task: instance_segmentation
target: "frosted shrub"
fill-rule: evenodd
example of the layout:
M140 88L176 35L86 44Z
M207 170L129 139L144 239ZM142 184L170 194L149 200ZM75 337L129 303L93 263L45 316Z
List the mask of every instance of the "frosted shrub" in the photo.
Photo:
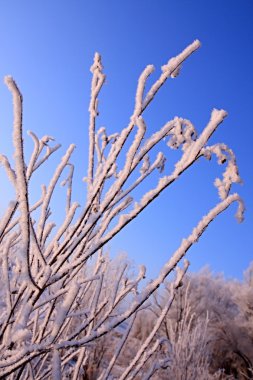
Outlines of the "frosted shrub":
M243 380L251 378L253 358L252 339L252 290L246 281L225 280L222 275L212 275L210 271L206 269L198 273L185 276L183 286L178 289L175 299L158 333L159 337L167 337L170 344L170 354L167 368L158 374L159 379L168 378L207 379L211 378L226 379L238 379ZM155 319L160 312L168 297L169 283L165 288L156 293L151 308L154 314L151 320Z
M230 192L232 183L240 181L234 154L225 144L207 145L209 139L227 114L224 110L213 109L209 123L199 135L190 121L179 117L169 121L152 135L148 137L144 112L166 81L177 76L181 65L201 44L196 40L177 56L171 59L163 66L159 79L150 86L147 82L154 69L152 65L147 66L139 77L136 93L134 109L128 125L118 133L109 135L105 128L97 128L96 123L98 112L98 97L105 80L100 55L96 53L91 70L93 75L91 89L89 133L89 150L87 178L87 200L84 208L78 208L78 204L72 201L73 166L70 161L74 145L69 146L47 187L43 185L40 199L32 205L30 199L30 179L60 146L53 145L51 136L37 137L35 133L29 132L35 146L29 161L25 162L22 125L22 94L12 77L6 77L5 82L13 97L14 116L13 131L14 155L14 168L7 157L1 155L0 160L16 193L16 199L10 203L2 218L0 229L1 255L1 276L3 283L1 289L0 376L25 379L93 378L106 379L112 378L113 371L117 368L119 380L135 378L145 364L155 354L160 342L156 340L156 333L161 325L171 305L189 264L187 260L179 269L178 264L184 257L189 248L197 241L210 223L234 202L239 204L237 218L242 220L243 206L238 194ZM140 288L139 284L145 276L145 267L141 266L138 275L129 279L127 265L122 261L114 277L110 276L112 263L104 253L103 247L130 222L135 218L166 188L199 159L215 156L220 164L227 163L222 178L216 180L220 201L202 218L189 236L185 238L154 280ZM175 279L171 286L168 299L150 332L127 367L119 368L118 359L127 341L138 312L147 306L149 298L173 270L177 269ZM65 183L67 187L67 208L66 219L57 228L51 220L51 199L61 176L67 169L68 173ZM182 149L181 156L171 172L167 173L164 153L159 152L154 160L150 154L164 138L171 149ZM160 174L156 186L145 193L138 201L133 199L133 192L154 172L162 173L164 169L167 174ZM105 337L110 337L111 344L109 349L103 348L104 353L95 357L102 362L99 373L89 367L90 359ZM115 336L121 337L113 344ZM122 149L128 145L127 153ZM160 369L157 362L155 370Z

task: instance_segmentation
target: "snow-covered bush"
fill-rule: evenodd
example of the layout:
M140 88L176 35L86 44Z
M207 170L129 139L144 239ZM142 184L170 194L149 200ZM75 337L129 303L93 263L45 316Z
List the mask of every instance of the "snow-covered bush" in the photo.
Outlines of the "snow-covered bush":
M158 332L158 336L167 338L171 346L170 362L168 368L160 373L158 378L179 378L188 371L184 378L203 378L208 379L207 372L215 376L209 378L234 379L239 379L243 380L252 378L253 359L252 309L253 311L252 287L245 281L225 280L222 275L213 275L208 269L204 269L198 273L185 276L183 286L178 290L175 300ZM154 321L168 298L168 283L163 291L158 291L154 298L151 308L154 314L153 318L149 316L149 324ZM199 375L206 370L206 375ZM194 371L199 374L194 376Z
M97 128L98 96L105 80L100 56L96 53L91 70L93 75L91 88L87 184L87 202L83 208L78 209L78 204L72 201L73 166L70 161L74 145L69 146L47 187L43 185L41 197L33 205L30 200L31 178L60 146L52 146L52 139L49 135L38 139L35 133L29 132L35 146L29 161L25 163L22 124L22 95L15 81L9 76L4 79L13 97L14 116L13 131L14 155L14 168L8 158L1 154L0 160L16 193L16 199L10 203L2 218L0 228L1 258L1 277L3 281L1 288L0 377L47 379L96 377L102 380L112 378L112 372L117 369L120 380L136 377L147 361L154 355L161 342L156 339L156 334L171 306L189 264L187 260L179 269L178 264L184 257L190 247L196 243L209 224L235 201L239 203L237 218L242 220L243 204L238 194L230 192L232 183L240 181L234 154L225 144L207 145L209 139L227 114L224 110L213 109L209 123L199 135L190 121L179 117L169 121L151 136L147 136L147 129L143 114L167 79L176 77L182 64L201 44L196 40L177 56L171 59L162 68L160 77L149 87L147 82L154 69L152 65L147 66L140 76L137 86L134 109L128 125L118 133L108 135L105 128ZM141 266L138 275L129 278L127 265L123 260L115 271L114 264L103 251L105 245L129 223L141 213L159 194L177 179L192 165L202 157L210 160L211 156L216 156L219 164L227 164L222 178L216 180L220 201L201 220L163 267L157 277L145 286L138 287L145 275L145 267ZM118 360L129 336L137 314L144 308L153 293L176 268L175 280L171 284L168 299L156 320L152 329L126 367L119 368ZM182 150L181 156L170 173L160 174L156 186L144 194L140 200L134 200L132 194L153 173L167 171L164 153L159 152L153 161L150 154L163 139L167 140L169 148ZM60 178L68 169L66 219L57 228L51 220L51 199ZM146 378L166 364L158 361L147 370ZM95 359L95 367L101 369L99 373L89 367L92 354ZM106 336L110 338L110 347L105 347ZM96 366L99 360L104 366Z

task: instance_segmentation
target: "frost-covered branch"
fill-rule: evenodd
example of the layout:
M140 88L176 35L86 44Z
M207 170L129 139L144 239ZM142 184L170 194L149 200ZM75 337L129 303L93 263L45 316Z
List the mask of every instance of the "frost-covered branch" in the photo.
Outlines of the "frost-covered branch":
M20 219L19 223L22 240L22 245L20 248L20 258L22 262L22 271L27 281L31 281L34 286L37 287L31 275L29 258L30 254L30 217L29 210L28 189L26 177L26 167L24 159L22 128L22 96L15 82L11 76L5 76L5 82L13 97L13 110L14 114L13 129L13 139L14 149L15 169L16 179L15 183L16 191L16 195L19 203Z
M56 379L68 377L77 379L81 376L92 376L101 380L113 378L130 379L140 376L147 378L163 367L168 367L169 357L163 357L155 367L149 363L161 349L164 339L157 336L181 286L188 264L180 270L180 263L192 245L196 243L211 222L234 202L239 204L237 219L242 220L244 205L239 195L231 192L233 184L241 182L234 152L224 144L208 145L209 140L227 114L224 110L213 110L209 121L199 134L191 122L187 119L176 116L150 134L147 117L144 113L168 78L175 78L179 73L182 64L201 44L196 40L177 56L171 59L163 66L161 76L148 88L148 81L152 80L153 65L147 66L140 75L135 95L135 103L129 122L120 132L109 134L106 128L98 126L98 97L105 81L100 54L96 54L91 68L92 78L90 106L88 166L86 182L87 186L87 202L82 206L72 200L74 166L69 162L75 146L71 144L62 158L47 186L43 185L41 198L30 207L31 178L61 145L51 145L54 139L50 136L39 137L33 132L29 131L34 147L29 160L25 163L22 124L22 96L14 80L7 76L5 81L13 96L14 110L13 140L14 146L14 169L8 157L0 154L0 160L16 193L16 199L10 203L2 217L0 225L0 278L4 279L0 290L0 377L45 379L50 378ZM222 177L215 180L220 200L200 221L189 235L162 267L157 278L145 284L146 268L142 264L137 274L132 273L127 259L110 259L105 247L108 242L131 222L170 185L199 160L204 157L210 160L212 156L217 157L218 164L225 165ZM177 275L172 285L169 299L162 307L151 329L140 345L136 345L135 355L129 358L126 365L122 365L122 358L134 340L134 331L138 315L145 309L149 309L152 296L174 270ZM66 214L62 221L54 220L54 205L53 196L60 181L67 189L65 209ZM181 149L177 163L170 171L166 164L169 149ZM152 175L156 182L153 188L144 189ZM106 347L106 339L110 339L110 353Z
M88 195L92 190L93 179L94 169L94 160L95 138L95 123L98 112L98 95L100 91L105 80L105 76L102 72L101 56L97 52L94 57L94 62L91 67L91 71L93 75L91 89L91 97L89 109L90 114L89 135L89 148L88 181Z

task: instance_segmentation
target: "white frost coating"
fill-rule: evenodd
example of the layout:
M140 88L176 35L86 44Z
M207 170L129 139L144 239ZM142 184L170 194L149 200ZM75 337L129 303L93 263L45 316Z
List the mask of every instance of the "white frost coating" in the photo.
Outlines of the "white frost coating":
M135 379L136 374L140 373L139 372L148 360L158 349L166 340L165 338L160 338L156 340L155 343L151 343L150 346L152 348L147 348L132 372L128 378L130 380ZM146 378L146 376L145 375L145 380L147 379L148 379L152 378L150 376ZM144 380L144 379L142 376L142 380Z
M9 204L8 208L2 218L0 225L0 238L2 238L5 231L10 221L16 210L17 206L17 202L13 201L12 200Z
M136 123L138 127L138 130L136 134L133 142L127 154L126 161L125 165L123 169L118 175L118 181L111 187L106 196L104 202L101 206L103 211L106 207L105 205L111 201L120 190L129 175L137 165L142 158L149 149L149 145L153 143L152 140L149 140L146 145L145 154L142 149L141 154L136 161L136 153L144 136L146 130L146 126L142 117L136 118ZM163 133L158 136L156 135L156 139L158 137L158 141L164 137L164 133L168 134L168 130L171 126L171 123L167 123L165 127L162 130ZM157 162L157 168L163 171L165 159L160 155L159 158L160 162Z
M52 270L50 266L49 265L45 265L43 269L42 275L39 276L39 278L38 285L42 288L46 284L50 277L52 273Z
M31 220L30 230L31 232L31 244L32 260L36 260L39 263L44 267L46 266L46 262L40 246L38 242L36 234L34 229L34 225L35 221L33 220ZM33 268L34 270L34 267Z
M41 215L39 220L37 229L38 239L40 242L42 239L43 231L45 223L48 210L48 206L50 202L55 186L63 170L68 163L68 161L75 148L75 144L71 144L68 149L65 155L62 157L61 162L58 166L49 184L41 209Z
M237 211L235 215L236 218L239 223L243 222L244 218L245 206L243 200L238 195L238 200L237 198L238 203L238 207Z
M97 234L99 238L104 234L110 223L116 215L117 215L131 205L133 199L132 197L128 197L119 204L119 205L115 207L109 215L109 216L102 219L101 228L100 230L96 232L96 236Z
M154 69L155 69L153 65L148 65L144 70L140 76L138 82L138 84L136 94L135 103L134 116L133 116L134 118L136 114L138 116L141 114L143 105L143 96L147 79L154 71Z
M122 267L120 271L119 269L119 274L117 274L117 277L114 282L114 287L112 287L112 295L110 303L110 306L111 310L113 309L115 302L117 294L119 290L120 283L127 268L127 264L125 263Z
M201 154L203 154L206 158L210 160L212 154L215 154L218 160L218 164L223 164L227 162L227 166L223 174L223 179L217 178L214 183L218 190L219 195L221 199L225 199L228 195L230 190L233 183L242 183L241 179L239 175L238 169L235 156L232 150L224 144L218 144L206 147L201 150Z
M28 182L31 177L33 170L34 165L38 157L39 151L39 140L35 133L31 131L27 131L28 135L30 135L34 142L34 149L30 159L30 161L28 165L26 174L27 176L27 181L28 179Z
M174 149L178 149L181 145L184 152L191 146L192 146L197 136L196 130L190 121L186 119L179 118L175 118L175 124L174 126L168 134L170 138L167 144L170 148Z
M171 78L176 78L179 74L181 70L182 66L183 65L179 65L176 70L173 71L170 75Z
M124 178L124 174L130 170L133 159L138 149L145 134L147 128L146 127L144 119L141 116L137 118L136 119L135 121L138 128L138 129L133 142L128 151L126 159L126 163L124 169L122 170L121 177L123 176Z
M146 96L145 100L144 101L144 107L146 108L151 101L152 100L159 89L169 77L175 73L178 68L182 63L185 60L195 51L200 47L200 40L196 40L180 53L177 57L174 57L172 61L170 60L167 65L162 66L162 74L160 77L151 88Z
M68 214L69 211L71 206L72 188L72 183L74 171L74 165L69 163L68 162L69 169L69 173L67 177L64 181L61 182L61 186L65 186L66 184L68 185L67 190L66 210L66 214Z
M29 264L30 235L29 205L28 198L28 192L26 178L26 166L24 160L22 128L22 96L15 82L11 76L5 76L5 82L13 97L13 109L14 113L13 130L14 158L15 162L16 184L15 183L17 199L19 203L20 217L19 223L22 239L22 246L20 250L24 255L23 262L22 271L27 281L31 281L34 286L36 286L31 276Z
M224 119L227 115L227 111L214 109L211 114L211 117L209 122L196 141L185 151L183 156L179 162L175 165L175 168L176 172L181 173L182 170L193 162L198 156L204 146L215 130L218 126Z
M126 159L124 167L120 173L118 173L118 178L108 191L103 202L101 204L101 211L103 212L106 208L108 204L112 201L119 192L132 170L132 164L136 153L146 132L146 126L143 118L141 116L135 119L135 121L138 129L133 141L127 153Z
M144 207L149 203L166 187L177 177L169 176L165 176L161 178L160 177L157 187L147 192L142 198L140 204Z
M218 164L220 164L220 165L226 162L228 157L227 156L225 153L229 153L230 157L232 152L232 151L227 148L224 144L216 144L216 145L209 147L206 148L206 150L208 150L210 154L213 153L217 156L218 160Z
M75 300L79 290L79 286L76 282L76 284L72 284L68 291L67 295L66 295L62 304L61 304L57 310L57 313L55 317L54 325L51 336L52 342L59 332L73 303Z
M31 339L32 335L31 331L28 330L30 329L24 328L20 328L15 331L14 339L13 340L22 344L23 345L24 345Z
M46 224L45 225L43 236L43 238L41 244L43 246L45 245L46 241L48 238L53 229L56 225L54 222L50 222Z
M76 211L79 206L80 208L80 205L76 202L74 202L71 206L65 219L63 223L60 227L56 233L54 238L50 244L48 246L45 252L45 257L47 257L53 248L55 244L61 237L67 229L72 221Z
M167 136L170 130L174 127L176 119L174 119L165 124L161 129L161 130L155 133L149 138L147 140L143 146L141 148L133 160L132 169L133 170L149 151L160 141L166 136Z
M161 68L164 73L168 72L171 74L176 70L181 63L183 61L191 54L201 46L201 44L199 40L195 40L195 41L184 49L182 53L181 52L178 56L170 58L168 62L168 63Z
M7 240L4 245L3 252L2 257L3 255L2 262L3 279L5 286L5 296L6 308L6 312L7 314L10 313L12 305L11 292L10 286L11 288L10 280L9 275L10 277L9 269L8 254L10 249L11 243L11 235Z
M232 203L238 201L240 203L241 199L236 193L229 196L224 200L222 201L216 206L202 219L198 225L189 236L188 238L183 240L181 245L168 262L164 266L161 271L159 275L154 281L147 285L128 309L127 311L118 317L113 321L102 327L99 332L92 333L89 337L83 338L78 341L78 345L84 344L103 335L105 331L110 331L114 327L125 320L137 310L140 305L142 305L161 284L171 271L175 268L177 264L185 255L188 250L200 237L208 226L215 218L232 204ZM64 347L69 347L76 346L77 342L75 341L67 341L63 345L59 344L57 348Z
M147 352L148 347L150 347L155 335L160 327L171 306L175 296L175 291L178 285L181 281L184 275L188 268L189 264L187 262L185 266L177 276L176 280L176 284L172 290L172 293L169 300L165 305L159 317L158 317L154 326L150 333L139 349L134 358L125 371L121 375L119 380L123 380L127 378L130 380L134 379L146 360L145 355ZM139 359L143 356L142 360ZM129 374L130 372L130 376L128 376Z
M144 156L143 163L143 165L140 170L141 174L141 175L129 188L122 192L118 194L118 195L115 199L111 204L110 207L112 207L122 199L130 193L149 175L156 169L158 169L161 173L164 169L165 160L165 156L160 152L159 152L154 162L150 166L148 155ZM134 207L135 211L137 211L137 207L139 208L140 207L138 203L136 202L135 201Z
M136 313L134 313L131 318L125 331L115 351L114 355L113 355L108 367L107 368L101 375L98 379L99 380L106 380L108 379L112 369L127 339L132 328L136 317Z
M96 55L92 69L93 75L90 108L90 132L89 167L88 185L89 189L87 201L76 221L73 221L77 204L70 206L72 174L67 175L67 211L65 220L48 243L47 237L51 228L48 222L51 198L56 182L51 183L41 199L31 209L42 206L43 222L35 232L34 225L38 223L36 212L31 221L29 234L31 241L29 266L39 289L29 286L27 280L28 276L22 272L25 254L20 233L19 218L13 219L19 199L6 213L0 230L3 264L1 273L8 282L0 294L4 296L0 333L1 345L0 377L16 377L21 367L23 377L45 378L75 377L82 376L82 365L89 365L90 356L96 349L96 343L100 337L112 337L111 356L106 360L107 370L103 377L121 377L123 370L115 376L118 369L118 355L126 339L113 346L119 328L126 325L126 320L137 312L150 307L149 298L175 268L191 246L196 242L211 222L232 203L237 201L239 205L237 213L238 219L242 219L244 207L238 194L229 195L232 183L240 181L235 158L230 149L223 144L207 147L208 139L225 116L224 111L213 110L210 122L198 139L195 128L189 120L176 117L164 125L154 134L143 139L148 132L142 114L156 93L169 77L175 77L182 62L199 44L194 43L182 53L168 62L161 76L148 93L144 102L143 96L147 79L154 68L150 65L144 71L137 86L135 107L128 126L119 133L108 134L105 126L96 131L95 119L97 115L98 95L104 80L100 56ZM129 277L127 265L113 266L106 253L102 251L102 247L136 217L167 187L202 156L209 158L213 155L217 156L219 163L227 162L222 178L216 181L220 194L224 199L205 216L164 266L155 280L146 285L140 284L145 275L145 268L141 267L138 275ZM126 379L145 376L145 363L156 351L161 341L155 340L154 329L138 353ZM34 143L34 149L27 170L25 166L26 181L54 150L47 145L51 140L51 136L44 136L40 141L35 134L30 133ZM164 139L170 147L182 149L181 159L173 170L161 178L158 172L164 170L165 156L161 151L151 160L158 149L158 143ZM156 186L143 188L144 192L132 192L151 174L158 177ZM172 295L180 285L188 263L185 267L176 269L177 275L171 290ZM56 178L68 164L67 158L56 170ZM157 327L165 313L158 315ZM140 197L136 200L130 196L136 194ZM16 341L10 340L16 332ZM39 159L45 149L45 156ZM15 226L14 234L10 233Z
M59 351L56 349L53 350L52 363L52 380L60 380L62 379L61 364L61 360Z
M114 201L110 204L110 207L114 207L118 202L124 198L130 193L146 179L155 169L157 169L161 172L163 169L165 161L163 154L159 153L158 153L157 157L153 163L154 164L150 165L148 155L144 156L143 163L143 165L140 170L141 174L141 176L131 185L125 191L119 192L119 194L115 197ZM135 206L139 204L135 202Z
M27 326L30 314L32 310L32 305L30 301L27 301L26 304L23 304L17 316L17 318L14 324L12 332L12 336L9 338L13 340L11 341L17 342L21 342L30 339L32 335Z
M89 108L90 115L89 130L89 150L88 171L87 175L88 185L88 197L90 196L92 189L93 178L94 164L94 159L95 137L95 122L98 111L98 103L97 98L100 91L105 80L105 76L102 72L103 66L102 68L101 57L98 53L95 53L94 60L93 64L90 69L93 75L91 89L91 96Z
M88 202L86 210L90 208L94 198L99 192L107 176L108 171L110 170L111 166L116 160L125 142L133 128L134 125L132 117L127 128L123 129L117 140L113 146L110 152L103 171L99 179L96 183L96 186L93 186L93 193L92 197L89 190L88 192ZM93 131L90 135L90 145L89 164L89 168L88 172L92 173L94 164L94 136ZM200 46L199 41L196 41L183 51L178 57L180 57L184 60L194 51ZM162 76L151 89L152 94L152 98L153 98L162 85L164 84L167 78L167 74ZM150 98L146 102L143 106L142 113L148 105L152 99ZM94 130L94 124L90 123L90 130ZM103 212L107 206L107 201L103 208ZM88 175L88 184L91 182ZM125 180L123 177L122 186ZM116 187L116 192L120 191ZM113 198L110 196L109 201ZM146 151L142 157L148 152ZM90 185L87 186L91 189ZM174 66L174 71L176 68ZM136 120L136 117L133 118Z
M61 147L61 144L56 144L55 146L51 147L47 147L47 149L45 155L39 160L35 164L33 168L33 172L39 168L51 155ZM40 146L44 146L43 142Z
M138 282L140 279L144 279L146 275L146 267L144 265L140 265L139 274L137 280Z
M117 173L117 165L115 162L111 167L111 168L108 173L106 178L109 178L113 176L116 178L118 178Z
M159 152L157 156L156 165L156 167L159 171L161 174L164 170L165 166L166 158L162 152Z
M140 172L142 175L146 173L148 170L150 166L150 162L149 157L148 155L145 155L143 159L143 163L141 168L140 171Z
M16 181L16 175L14 170L12 169L8 159L5 155L1 154L0 155L0 165L1 163L4 167L6 171L7 175L9 179L15 187Z
M236 163L231 159L228 163L228 164L224 173L223 174L223 178L221 181L218 177L215 181L215 185L218 189L219 195L221 199L225 199L227 196L230 190L232 183L240 183L241 179L238 173L238 169Z

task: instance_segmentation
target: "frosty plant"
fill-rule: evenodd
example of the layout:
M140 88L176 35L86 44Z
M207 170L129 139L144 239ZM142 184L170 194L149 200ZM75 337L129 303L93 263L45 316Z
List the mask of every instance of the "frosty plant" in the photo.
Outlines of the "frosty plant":
M105 128L96 129L96 118L98 114L98 97L105 80L100 55L96 53L91 70L93 76L91 89L89 131L89 154L87 178L87 200L83 209L79 209L77 203L72 201L72 188L73 166L70 161L74 145L69 146L47 187L43 185L41 198L33 205L29 199L30 178L60 146L51 146L52 137L46 136L39 139L34 132L29 132L34 144L34 150L28 162L24 160L22 129L22 94L12 77L6 76L5 82L12 95L14 108L13 138L15 168L6 157L1 155L0 160L16 192L16 200L11 202L3 216L0 227L1 257L1 276L3 283L1 287L0 364L0 376L25 379L58 379L68 374L75 380L87 369L89 354L98 340L107 335L113 339L113 334L125 320L128 327L115 347L110 347L111 354L106 367L99 375L99 379L109 379L117 363L117 359L126 341L137 312L146 306L149 298L171 272L176 269L176 277L171 287L170 296L153 330L131 363L122 369L120 380L133 378L134 374L141 373L142 365L153 354L160 343L155 340L156 332L163 321L189 264L186 260L182 268L176 267L188 250L200 237L209 224L235 201L239 204L237 219L242 220L243 204L238 194L230 192L232 183L240 181L234 154L225 144L207 145L209 138L227 115L226 111L214 109L207 125L199 135L190 121L179 117L169 121L149 137L143 114L167 79L176 77L182 64L201 44L196 40L177 56L171 59L163 66L159 79L151 86L146 82L155 69L152 65L147 66L139 77L136 93L134 109L128 125L119 133L108 135ZM145 277L145 266L141 267L136 278L127 279L127 264L120 263L117 271L110 275L112 263L103 252L103 247L185 171L201 157L209 159L216 155L219 164L226 164L222 179L216 179L215 184L218 189L220 200L202 219L162 268L157 278L137 291L140 281ZM149 154L163 138L167 140L169 148L182 150L182 154L171 173L161 174L155 187L144 194L138 202L131 197L132 193L152 173L166 171L164 154L160 152L153 161ZM57 227L50 221L51 214L50 201L60 178L66 170L69 174L64 182L67 187L66 219ZM125 144L129 147L126 155L123 150ZM124 165L119 168L124 153Z

